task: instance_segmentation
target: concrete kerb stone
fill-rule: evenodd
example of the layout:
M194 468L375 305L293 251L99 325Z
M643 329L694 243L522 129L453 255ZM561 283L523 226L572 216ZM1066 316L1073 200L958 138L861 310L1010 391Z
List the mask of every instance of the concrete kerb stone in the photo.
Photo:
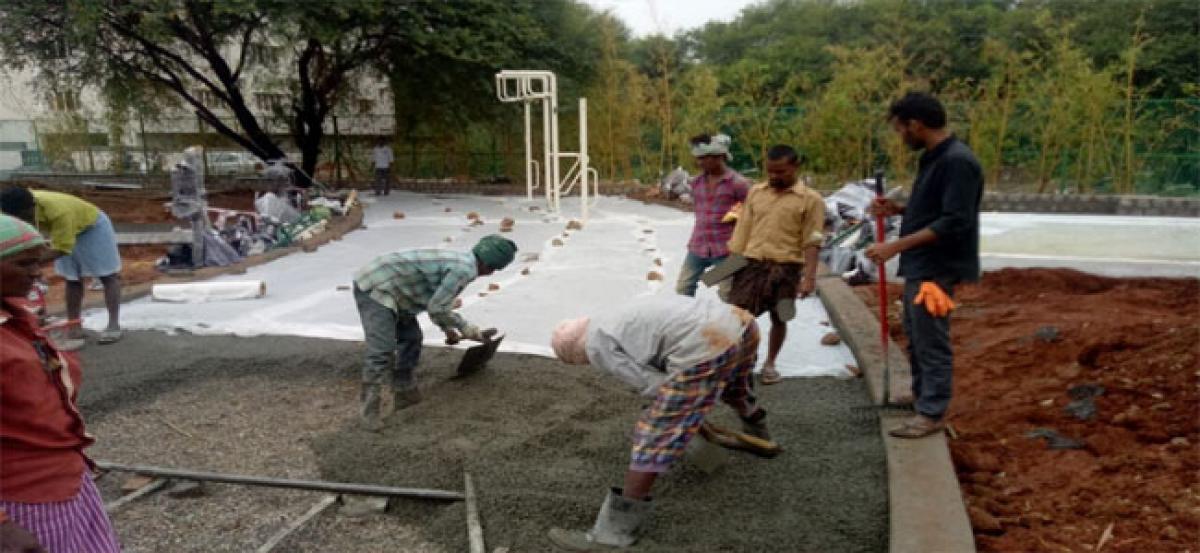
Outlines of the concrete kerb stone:
M291 254L319 247L331 241L342 238L346 234L361 227L364 215L362 205L359 203L352 207L348 214L335 220L324 233L291 246L272 250L258 255L249 257L238 263L223 267L210 267L192 271L186 276L162 276L152 281L122 288L122 304L150 295L154 284L194 282L228 274L244 274L247 268L267 263ZM83 309L103 308L104 304L102 297L84 298ZM50 315L61 316L65 314L65 306L50 309Z
M889 526L889 553L951 553L976 551L972 530L944 433L913 441L894 438L886 433L899 419L885 417L881 426L888 468ZM869 392L875 404L882 401L883 360L879 323L870 310L838 276L825 274L817 281L818 294L835 326L854 355L868 385ZM910 395L911 372L907 361L895 343L889 345L888 365L891 370L891 396Z

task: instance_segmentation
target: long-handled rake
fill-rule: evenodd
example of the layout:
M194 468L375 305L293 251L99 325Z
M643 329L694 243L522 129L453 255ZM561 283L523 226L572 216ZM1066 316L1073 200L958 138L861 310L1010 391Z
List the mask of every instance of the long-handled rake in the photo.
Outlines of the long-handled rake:
M893 403L891 397L891 378L889 346L890 342L890 328L888 315L889 309L887 287L886 263L877 263L879 314L881 349L883 362L882 399L880 403L855 410L877 413L879 416L888 415L912 414L911 405ZM885 242L885 214L877 212L875 216L875 238L877 245ZM876 198L881 199L885 197L884 173L881 169L875 172L874 179Z

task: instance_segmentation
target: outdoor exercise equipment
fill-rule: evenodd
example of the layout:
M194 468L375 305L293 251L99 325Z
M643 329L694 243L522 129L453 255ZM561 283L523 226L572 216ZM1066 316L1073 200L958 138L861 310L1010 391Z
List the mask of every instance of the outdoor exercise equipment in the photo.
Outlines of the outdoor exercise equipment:
M497 97L501 102L510 103L522 102L524 113L525 166L527 198L533 200L533 190L542 187L549 210L556 213L560 211L562 195L569 195L577 185L580 191L582 219L587 220L589 207L589 195L595 197L598 192L598 172L591 167L587 150L587 99L580 97L579 102L579 152L562 152L559 145L558 130L558 106L556 76L552 71L528 70L502 70L495 75ZM543 154L541 163L533 159L532 104L540 102L542 109L542 138ZM561 163L565 160L574 161L563 173Z

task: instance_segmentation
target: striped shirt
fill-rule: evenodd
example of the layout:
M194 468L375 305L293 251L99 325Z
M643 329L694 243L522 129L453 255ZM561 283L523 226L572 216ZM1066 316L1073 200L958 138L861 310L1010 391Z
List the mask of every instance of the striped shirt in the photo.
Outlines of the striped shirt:
M466 324L465 320L453 310L453 301L478 274L474 253L430 249L390 253L378 257L359 270L354 277L356 286L376 301L400 314L415 316L426 310L432 321L444 330L454 329L461 330Z
M744 177L735 171L727 170L715 184L709 184L707 176L702 173L692 181L691 185L694 204L695 224L687 247L690 252L702 258L718 258L729 255L728 243L732 236L735 223L722 223L722 218L737 204L745 200L750 184Z

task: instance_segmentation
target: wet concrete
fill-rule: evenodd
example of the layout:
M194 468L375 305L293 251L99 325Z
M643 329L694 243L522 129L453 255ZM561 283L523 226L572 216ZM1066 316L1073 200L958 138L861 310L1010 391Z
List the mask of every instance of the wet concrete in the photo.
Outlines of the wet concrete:
M427 349L418 375L425 398L421 404L394 415L379 435L350 426L306 438L315 453L322 477L326 479L460 490L464 468L473 474L480 497L480 508L488 544L525 552L551 550L543 535L550 526L583 527L590 525L607 487L619 484L628 459L628 437L644 400L596 369L566 366L542 357L501 354L486 371L463 381L451 378L461 350ZM655 490L657 512L638 550L674 552L719 551L884 551L887 547L886 466L877 422L869 417L854 417L850 408L870 401L861 380L793 379L760 390L774 435L788 450L772 461L732 453L724 467L709 475L685 463L661 479ZM231 338L132 332L118 346L88 347L82 404L86 415L94 421L119 410L134 409L165 391L206 379L253 375L277 378L324 377L342 386L357 379L360 345L351 342L280 337ZM389 514L421 528L422 537L451 551L466 550L463 504L441 505L403 501L394 504ZM733 426L732 413L718 405L713 420Z

